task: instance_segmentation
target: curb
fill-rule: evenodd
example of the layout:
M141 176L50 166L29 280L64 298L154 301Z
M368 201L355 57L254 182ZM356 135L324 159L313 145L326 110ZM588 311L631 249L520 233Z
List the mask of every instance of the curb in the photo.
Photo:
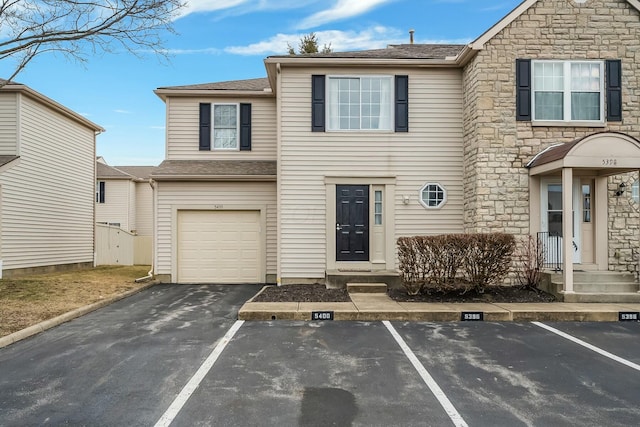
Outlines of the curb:
M45 320L41 322L0 338L0 348L2 348L45 331L61 324L82 316L99 309L140 292L158 284L160 282L152 281L142 286L114 296L73 310L50 319Z
M298 303L294 302L274 303L246 302L239 311L237 319L249 321L293 320L308 321L313 320L313 312L330 313L330 320L345 321L413 321L452 322L481 320L493 322L528 322L532 321L581 322L615 322L623 320L639 321L640 304L612 303L608 304L590 303L581 304L565 303L442 303L407 303L399 304L393 301L369 303L366 299L349 303ZM620 313L633 313L633 318L623 319Z

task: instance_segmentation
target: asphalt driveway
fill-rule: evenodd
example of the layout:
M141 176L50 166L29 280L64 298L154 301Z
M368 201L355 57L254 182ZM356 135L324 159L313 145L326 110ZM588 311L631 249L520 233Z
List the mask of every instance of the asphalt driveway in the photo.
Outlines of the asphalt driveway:
M0 425L209 426L263 425L298 426L408 426L511 426L636 425L640 415L640 323L457 323L236 321L237 309L259 289L254 286L210 286L160 285L39 335L0 350Z

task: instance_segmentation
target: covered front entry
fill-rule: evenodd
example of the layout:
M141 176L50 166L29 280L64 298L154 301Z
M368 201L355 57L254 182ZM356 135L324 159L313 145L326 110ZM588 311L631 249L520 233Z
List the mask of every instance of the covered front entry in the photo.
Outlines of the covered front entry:
M543 244L545 264L551 268L561 264L563 241L562 235L563 219L563 186L560 178L542 177L541 182L541 192L540 196L541 204L540 238ZM592 179L578 177L573 179L573 186L572 213L570 218L572 222L572 256L574 264L593 264L593 218L593 213L591 208L593 191Z
M545 261L556 258L563 273L564 293L573 293L573 268L591 270L608 271L608 246L609 200L620 195L608 190L608 177L640 169L640 142L630 136L618 133L602 132L568 143L551 146L536 156L527 166L530 170L531 232L548 241L544 249Z

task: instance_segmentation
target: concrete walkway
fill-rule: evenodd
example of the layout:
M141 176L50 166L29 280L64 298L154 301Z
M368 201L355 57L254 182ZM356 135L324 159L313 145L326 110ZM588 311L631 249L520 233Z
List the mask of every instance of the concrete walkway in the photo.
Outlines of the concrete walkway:
M313 302L286 302L270 303L249 301L243 305L238 314L239 320L312 320L312 312L332 312L334 320L378 321L382 320L399 321L450 321L473 320L496 321L620 321L620 313L631 313L637 321L640 304L612 303L436 303L396 302L383 293L349 293L353 302L333 302L329 303ZM479 318L478 313L483 317Z

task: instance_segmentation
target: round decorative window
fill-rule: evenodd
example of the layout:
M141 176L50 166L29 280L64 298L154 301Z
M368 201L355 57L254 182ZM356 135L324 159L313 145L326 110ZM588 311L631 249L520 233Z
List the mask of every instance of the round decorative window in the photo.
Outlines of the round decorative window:
M446 190L438 183L426 183L420 191L420 201L423 206L427 208L440 208L446 201Z

